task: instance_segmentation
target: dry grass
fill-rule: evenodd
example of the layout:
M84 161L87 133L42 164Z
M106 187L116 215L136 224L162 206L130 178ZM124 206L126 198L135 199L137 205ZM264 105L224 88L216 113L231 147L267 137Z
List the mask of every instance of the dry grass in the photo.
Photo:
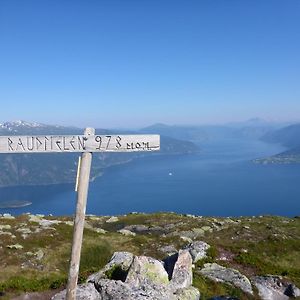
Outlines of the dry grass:
M218 263L236 268L248 276L255 274L280 274L300 286L300 219L296 219L268 216L264 217L232 219L222 218L196 218L170 213L158 213L154 214L131 214L127 216L120 216L118 222L112 223L106 223L107 217L87 217L88 227L84 232L84 239L80 272L80 280L84 281L87 276L101 268L109 259L113 251L128 251L138 255L147 255L162 259L166 255L158 249L162 246L172 245L178 250L186 244L176 233L187 231L205 226L210 226L213 232L207 231L197 239L205 241L212 245L213 252L209 258L213 261L217 260L220 253L225 253L229 258L226 262L218 260ZM66 283L72 236L72 226L62 223L43 229L38 223L28 222L28 216L23 215L12 220L0 219L0 225L11 225L10 229L3 229L2 232L10 232L15 238L8 235L1 235L0 246L0 290L10 296L26 291L39 291L63 287ZM244 299L245 295L238 290L226 285L212 283L195 273L195 284L201 291L204 299L214 294L223 292ZM143 225L161 228L165 233L160 233L149 231L139 233L135 236L125 236L115 231L129 225ZM22 226L28 228L33 232L25 238L17 230ZM70 221L70 217L46 217L50 220ZM18 244L22 245L24 249L8 249L7 245ZM98 228L102 228L108 231L105 235L93 231ZM43 250L43 257L39 260L36 254L39 250Z

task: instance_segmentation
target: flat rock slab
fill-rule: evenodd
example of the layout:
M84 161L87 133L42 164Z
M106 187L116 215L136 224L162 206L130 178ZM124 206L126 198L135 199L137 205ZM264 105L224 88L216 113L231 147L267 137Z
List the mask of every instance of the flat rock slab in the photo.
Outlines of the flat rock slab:
M103 300L102 296L101 296L92 283L89 283L80 285L77 286L76 295L76 300L88 300L86 299L93 300ZM65 300L66 298L66 290L65 290L61 292L52 297L51 300Z
M119 221L118 217L113 216L111 217L107 220L106 219L106 223L111 223L118 222Z
M0 231L0 235L4 235L9 236L12 238L16 238L17 237L10 232L4 231Z
M264 300L286 300L291 299L288 297L296 297L300 296L300 290L294 285L290 283L284 282L280 276L275 276L270 275L266 276L256 276L252 278L252 280L254 284L257 288L259 293L259 296Z
M6 247L10 249L17 249L15 250L23 249L23 246L19 244L15 244L13 245L7 245Z
M129 230L136 233L141 233L148 232L149 230L149 226L144 225L140 224L142 225L137 224L139 225L129 225L124 227L124 229Z
M10 214L6 213L2 215L1 218L2 219L4 219L11 220L16 218Z
M119 281L105 279L101 279L98 284L96 289L92 283L80 285L78 286L76 296L76 300L86 300L84 299L93 300L200 300L200 294L198 290L194 287L190 287L186 289L179 289L174 293L168 286L164 285L154 285L150 288L145 288L145 286L135 287L133 288L131 285L118 280ZM66 300L66 291L64 290L58 294L53 297L52 300Z
M234 269L228 268L226 268L215 263L210 264L210 263L204 265L204 268L200 270L200 273L205 276L215 281L219 282L223 282L231 284L236 287L239 288L245 292L251 294L253 294L253 292L251 284L249 279L238 271Z
M11 225L0 225L0 230L10 230L11 229Z
M120 233L126 236L136 236L136 233L126 229L122 229L118 231Z
M239 300L239 298L228 296L216 296L209 299L210 300Z
M178 298L174 295L171 292L166 286L157 285L153 285L152 288L146 288L143 285L139 287L133 287L129 284L125 282L120 281L108 280L103 280L99 281L98 290L103 300L168 300L177 300Z

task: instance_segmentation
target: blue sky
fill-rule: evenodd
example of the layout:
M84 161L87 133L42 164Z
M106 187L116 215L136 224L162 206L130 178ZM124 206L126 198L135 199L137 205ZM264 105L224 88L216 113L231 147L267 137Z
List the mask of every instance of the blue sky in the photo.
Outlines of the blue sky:
M159 122L171 124L189 124L220 123L258 117L274 120L300 120L300 1L254 0L108 0L73 1L69 0L25 0L1 0L0 8L0 122L19 119L49 123L102 127L137 127Z

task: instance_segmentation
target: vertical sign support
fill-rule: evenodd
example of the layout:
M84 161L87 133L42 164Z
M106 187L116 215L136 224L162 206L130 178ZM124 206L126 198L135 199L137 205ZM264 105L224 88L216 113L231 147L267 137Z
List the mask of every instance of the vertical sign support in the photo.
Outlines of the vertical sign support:
M77 203L76 208L76 213L74 223L73 239L71 257L66 296L67 300L76 300L76 289L77 285L80 262L81 249L83 236L87 198L90 174L92 158L92 153L86 152L82 153L81 160L81 165L79 170L78 179ZM86 128L84 134L86 136L95 134L95 129L91 128Z
M86 128L83 136L81 135L56 135L22 136L0 136L0 153L61 153L82 152L81 159L79 162L76 183L77 198L76 213L74 221L73 237L71 257L66 296L67 300L76 300L76 290L78 278L85 217L87 199L91 166L93 152L125 152L156 151L160 150L160 135L95 135L95 128Z

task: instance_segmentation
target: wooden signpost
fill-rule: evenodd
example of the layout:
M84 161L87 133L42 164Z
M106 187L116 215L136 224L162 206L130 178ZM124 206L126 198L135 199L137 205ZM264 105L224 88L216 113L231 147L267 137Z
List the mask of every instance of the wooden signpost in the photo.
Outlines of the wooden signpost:
M159 150L159 135L96 135L94 134L57 136L0 136L0 153L31 153L78 152L122 152L145 151Z
M68 135L64 136L60 135L50 136L46 135L40 136L0 136L0 153L55 153L78 152L82 152L80 167L78 168L77 181L77 196L76 213L74 223L73 240L67 289L66 300L76 300L76 289L78 278L82 242L88 191L92 157L92 152L125 152L148 151L156 151L160 150L160 135L96 135L94 128L86 128L83 135Z

